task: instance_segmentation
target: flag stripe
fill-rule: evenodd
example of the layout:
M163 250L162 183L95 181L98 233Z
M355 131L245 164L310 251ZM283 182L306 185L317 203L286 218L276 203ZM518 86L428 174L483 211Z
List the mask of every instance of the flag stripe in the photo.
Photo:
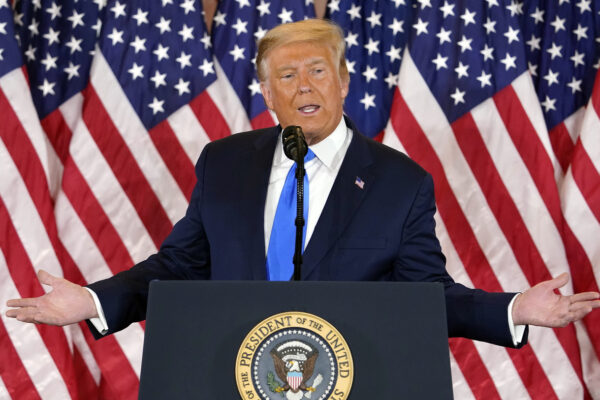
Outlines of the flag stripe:
M119 271L111 271L105 261L82 222L78 217L65 195L59 195L56 204L57 215L65 222L63 226L59 226L59 231L61 238L67 245L68 250L73 258L81 268L87 282L92 282L109 277ZM127 379L132 387L137 386L140 369L143 339L143 327L138 324L134 324L126 330L115 336L117 342L120 348L110 353L111 357L126 356L125 360L119 362L127 362L132 366L134 374L127 375L127 371L123 371L124 375L122 379Z
M136 399L138 394L138 388L139 380L135 377L136 375L130 363L126 359L114 336L110 336L106 337L101 340L95 340L84 323L80 323L86 340L89 345L92 352L101 369L104 378L101 382L101 389L109 394L103 398L127 399ZM106 387L102 388L103 383Z
M593 272L585 255L582 248L566 223L560 207L560 199L553 176L553 169L550 160L547 156L542 145L536 138L533 127L521 107L514 106L519 100L511 86L498 93L496 103L503 121L523 161L527 166L529 172L556 226L561 230L561 234L566 244L567 259L571 257L575 261L570 261L571 269L575 277L579 275L585 270L586 280L593 276ZM594 289L592 287L586 290Z
M566 256L558 229L546 208L543 200L517 149L521 145L514 143L508 131L509 127L504 124L499 111L500 102L490 99L482 103L482 107L476 107L471 113L481 140L485 146L485 153L479 156L482 161L490 163L490 169L495 170L505 189L504 195L511 196L508 200L521 219L520 223L528 228L526 232L531 238L530 246L534 246L544 258L539 260L553 274L564 273L567 262ZM559 196L551 174L549 183L554 186L554 194ZM522 107L514 105L513 114L518 115L518 109L522 111ZM478 168L471 166L472 171ZM506 90L505 87L498 95ZM552 263L546 262L553 259ZM486 134L482 135L483 130Z
M73 363L77 381L78 398L83 399L89 399L94 397L97 392L98 388L77 346L74 346L72 355Z
M77 332L73 335L75 344L79 343L74 339L80 336L79 347L87 349L84 353L88 358L88 365L94 362L98 365L104 378L114 374L113 369L117 368L119 373L118 389L111 389L111 397L118 397L122 394L135 397L135 392L139 382L139 371L142 341L139 324L135 324L125 331L125 335L132 336L138 343L132 347L130 340L123 340L123 337L115 337L105 338L100 342L95 340L91 335L81 336L81 330L78 326L71 328ZM99 251L94 245L90 236L65 196L62 195L58 197L56 206L57 214L64 222L63 226L59 226L59 232L63 241L68 244L67 248L75 261L80 265L86 281L91 282L106 278L112 274ZM87 332L87 326L83 323L79 325ZM117 390L119 396L115 395L112 390ZM95 350L100 343L100 349Z
M575 147L574 154L574 160L571 165L572 175L586 201L589 205L591 210L598 222L600 222L600 175L596 169L580 138ZM598 129L600 129L600 124L597 125Z
M490 273L485 273L481 266L489 267L487 260L480 247L460 206L457 201L443 172L443 167L435 155L434 150L410 111L401 93L396 91L392 108L391 122L397 136L409 155L432 175L434 179L438 211L444 222L451 240L465 268L469 265L477 265L481 267L468 272L471 280L489 290L499 288L496 278Z
M7 134L9 129L18 126L19 133L25 133L34 148L40 162L43 166L43 173L47 181L50 188L54 189L60 178L61 170L60 166L56 162L56 157L46 151L47 140L41 129L40 124L35 109L28 99L19 96L23 91L28 89L24 74L20 69L13 71L0 79L0 84L3 108L6 112L6 116L11 118L6 126Z
M444 199L443 203L438 200L438 210L443 220L450 238L472 281L479 287L485 286L490 290L499 290L500 286L492 274L484 272L483 266L489 266L462 211L451 190L443 172L441 165L428 141L404 100L400 92L396 92L392 108L391 123L402 144L407 150L409 155L427 169L434 176L436 199ZM480 376L478 371L485 370L485 365L481 362L474 367L475 360L480 360L478 355L471 354L475 348L459 342L452 351L464 375L472 389L478 386L484 377ZM483 398L487 392L474 390L476 398ZM478 268L469 268L468 265L478 265Z
M41 343L33 338L31 334L22 337L28 341L17 347L20 357L24 362L34 382L40 378L40 367L30 368L33 360L29 352L34 351L47 352L54 362L52 366L46 363L42 367L47 375L46 379L51 378L52 389L58 397L67 397L76 398L77 387L72 364L70 362L69 348L63 331L54 327L41 324L35 326L41 338ZM35 297L45 294L36 278L32 264L21 239L16 231L4 201L5 193L0 192L0 220L4 223L0 231L0 251L4 254L8 272L17 289L17 294L23 297ZM56 379L57 372L63 379ZM13 343L17 344L13 338ZM4 275L4 271L0 272Z
M178 221L183 215L187 206L187 200L168 170L132 106L103 55L99 53L95 58L90 77L90 84L83 92L93 93L93 97L89 99L94 105L93 109L99 111L103 118L109 125L112 133L117 136L120 142L110 142L113 135L105 139L105 147L113 147L121 143L126 144L122 151L127 154L128 163L134 161L134 165L137 174L144 178L144 185L150 188L172 224ZM88 128L92 134L96 135L95 131L102 126L88 124ZM82 117L86 122L86 116L92 117L86 113L85 104L88 101L84 99L84 108Z
M598 287L595 282L592 266L581 245L566 222L561 209L559 195L554 178L552 163L531 122L525 113L523 108L518 106L523 95L519 96L512 85L498 93L494 98L503 122L531 176L556 226L559 230L564 244L555 243L554 246L565 250L573 281L574 292L589 291L598 291ZM551 252L542 251L551 262L547 263L553 276L565 272L552 267L564 264L554 257L550 257ZM575 343L570 343L574 347L568 352L572 363L580 375L580 362L575 359L576 348ZM590 316L600 322L600 317L597 313ZM571 141L570 135L567 140Z
M40 397L16 350L6 329L3 316L0 320L0 348L2 348L2 356L0 359L0 377L3 381L5 385L7 393L11 398L18 399L39 399ZM0 265L0 269L5 269L6 265ZM3 257L0 252L0 257L3 262ZM2 390L0 390L0 397L2 397Z
M501 398L494 383L472 341L460 338L450 338L449 343L452 354L457 361L462 373L472 390L476 398L497 399Z
M37 159L37 154L32 154L33 150L27 141L27 136L23 134L13 136L14 141L10 141L9 151L12 151L13 160L17 161L17 165L21 167L21 174L24 178L30 193L37 193L34 197L39 214L46 217L44 223L50 239L57 254L62 259L61 263L65 276L72 281L84 284L82 276L70 257L65 250L57 236L57 230L52 210L47 209L51 204L47 191L44 193L45 182L35 181L35 177L44 177L40 170L42 166L35 162ZM21 160L14 155L16 148L25 158L25 160ZM81 381L77 379L80 388L86 381ZM29 168L25 172L22 168L26 163ZM12 130L19 132L19 126L16 126ZM32 187L36 187L37 191L32 190Z
M50 196L47 183L44 178L43 167L39 161L38 155L30 142L26 133L18 123L14 123L17 119L16 115L12 116L6 120L7 124L13 123L8 131L0 130L0 135L16 166L20 173L45 228L49 239L66 276L72 281L80 284L84 282L83 277L75 264L66 251L58 236L52 200ZM0 90L0 106L8 111L13 110ZM17 132L17 135L7 135L7 131ZM51 153L50 148L44 154Z
M63 187L67 196L71 195L72 201L79 202L77 189L81 191L84 196L82 204L78 204L79 210L84 212L83 222L95 228L90 230L96 237L96 242L102 250L105 258L110 265L113 273L119 272L132 264L131 259L114 230L95 198L89 191L86 184L72 159L68 158L63 179ZM132 335L136 328L130 328L129 333L118 340L120 347L129 353L127 359L117 343L111 341L105 344L105 350L101 351L100 367L104 373L112 374L116 365L128 365L130 368L122 369L120 377L120 385L128 391L135 391L139 382L138 378L141 353L141 329L137 327L137 335ZM89 250L77 264L84 265L91 262ZM71 221L67 229L75 232L74 218L65 218L64 221ZM110 276L110 271L102 276L88 277L87 281L93 281ZM131 340L127 336L133 336L138 345L131 345ZM120 393L125 393L121 387L110 391L116 390ZM136 367L137 373L132 370L131 365ZM59 126L67 125L60 121ZM97 267L91 271L100 271ZM74 243L73 239L68 241L70 243ZM68 110L69 106L62 108ZM56 121L61 117L55 117ZM105 351L111 349L110 353Z
M183 147L191 163L195 165L205 145L211 141L206 131L195 116L188 103L188 105L182 107L168 118L169 125ZM213 128L210 124L209 130ZM225 124L224 129L228 129Z
M529 397L527 390L523 384L515 367L508 354L503 348L483 342L473 341L474 345L491 377L501 398L506 399L516 398L517 399ZM446 258L448 271L454 279L464 284L469 287L474 287L464 268L449 237L443 221L437 213L436 215L436 232ZM452 370L455 393L455 398L461 398L456 392L457 388L461 383ZM484 392L482 397L486 397Z
M597 238L600 237L600 225L588 222L595 221L595 217L573 178L571 168L566 173L562 186L561 197L561 201L563 205L563 211L567 222L573 231L577 239L581 244L586 254L592 265L599 265L600 261L600 249L597 245ZM594 274L596 285L600 286L600 279L597 274ZM593 283L591 281L588 285Z
M138 214L123 190L89 132L86 125L79 120L79 111L82 107L83 101L83 96L78 94L74 96L60 107L60 112L73 134L70 146L70 155L106 214L118 233L134 262L138 262L157 249Z
M74 347L77 350L82 363L80 368L85 368L89 372L89 376L94 384L94 393L90 392L88 396L82 398L92 397L98 390L102 375L101 371L93 356L90 348L86 341L80 326L79 324L75 324L69 327Z
M563 121L554 127L549 133L550 138L554 152L558 160L563 171L566 171L573 158L574 144Z
M450 350L450 356L451 374L453 382L453 393L455 399L466 400L475 400L476 398L473 393L470 387L460 369L457 361L452 354Z
M443 167L428 139L399 91L395 93L391 115L392 124L404 147L408 150L408 154L433 175L436 186L435 191L439 211L454 245L472 281L476 287L483 288L490 291L502 291L501 287L478 243L473 232L462 211L446 178ZM534 375L542 393L550 398L557 397L531 349L525 347L519 354L509 353L519 372L525 384L529 382L527 377ZM400 87L416 89L415 80L408 78L413 84L409 86ZM407 55L402 67L408 69ZM404 81L401 70L400 82ZM531 395L531 387L526 387ZM527 376L523 372L528 369ZM405 76L411 76L408 72Z
M207 87L206 92L212 100L219 111L219 114L223 116L229 128L229 132L232 134L240 132L244 132L252 129L250 122L240 99L228 79L219 62L215 58L214 64L216 75L218 79L213 83ZM206 130L210 137L212 135Z
M82 117L91 135L111 168L121 187L135 208L156 247L159 247L162 242L172 228L170 220L155 194L145 178L137 163L119 132L112 122L111 118L106 112L93 87L89 86L83 91L84 103Z
M252 128L255 129L260 129L268 127L270 127L276 124L268 110L265 110L256 116L251 120Z
M177 183L181 191L188 200L191 196L192 191L196 182L193 163L191 162L168 122L165 120L153 128L148 132L157 150L160 154L167 167Z
M226 137L233 133L228 129L226 121L218 108L206 91L199 95L189 103L189 106L200 123L202 127L205 127L205 131L208 135L211 141Z
M597 359L592 341L585 324L581 321L579 321L574 323L581 350L581 356L584 380L591 399L596 399L600 397L600 364Z
M503 233L513 250L515 256L520 265L530 265L533 267L523 271L529 282L537 282L549 278L549 274L545 268L541 257L509 193L493 163L471 114L466 114L453 123L452 128L461 149L498 223Z
M523 220L508 190L498 172L473 118L478 113L475 109L472 113L466 114L452 124L453 130L464 155L486 197L488 203L506 237L509 242L520 265L529 267L523 269L531 286L540 281L552 279L530 234L530 230ZM583 380L581 364L579 357L579 349L575 335L574 326L564 329L557 329L555 332L583 385ZM522 187L530 187L529 185L523 184L526 180L522 178L521 183ZM538 218L543 221L543 213L539 213ZM500 133L492 136L497 139L501 137ZM536 196L528 195L533 202ZM509 161L505 153L504 160ZM547 251L549 257L553 251ZM548 237L541 238L547 241Z
M570 136L572 145L574 146L578 139L582 129L582 125L586 112L586 107L581 107L563 121L564 126L569 136Z
M27 133L23 131L21 125L17 123L4 130L0 131L0 136L17 167L21 175L38 212L53 248L67 278L76 283L83 283L82 276L63 246L58 237L54 215L43 168L31 143L28 139ZM62 351L54 351L53 355L61 372L65 376L68 389L73 397L81 384L74 375L76 366L71 363L71 357L68 353L67 338L57 333L53 337L58 349L62 347ZM0 90L0 107L8 111L12 110L4 94ZM17 120L16 115L10 115L6 122L12 122ZM17 135L5 135L8 131L19 132Z
M129 266L133 265L133 261L118 234L104 211L91 191L86 181L79 171L72 158L68 158L64 170L62 189L77 212L78 216L95 242L107 263L113 273L117 273L125 269Z
M4 327L4 323L0 320L0 345L3 350L3 359L0 365L0 397L5 398L21 399L25 400L32 399L40 399L40 396L28 375L22 363L11 342L11 340Z

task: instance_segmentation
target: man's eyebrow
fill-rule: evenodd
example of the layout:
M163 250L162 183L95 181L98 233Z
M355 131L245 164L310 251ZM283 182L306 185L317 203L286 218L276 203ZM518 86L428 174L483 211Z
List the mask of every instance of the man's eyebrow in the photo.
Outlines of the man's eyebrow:
M307 63L309 65L313 65L317 64L326 63L326 60L324 58L320 57L316 58L314 58L309 60Z
M319 64L323 64L327 62L326 61L325 58L321 57L315 57L310 59L305 63L310 66L311 66ZM288 64L287 65L283 65L276 69L277 72L279 72L287 70L296 69L296 67Z

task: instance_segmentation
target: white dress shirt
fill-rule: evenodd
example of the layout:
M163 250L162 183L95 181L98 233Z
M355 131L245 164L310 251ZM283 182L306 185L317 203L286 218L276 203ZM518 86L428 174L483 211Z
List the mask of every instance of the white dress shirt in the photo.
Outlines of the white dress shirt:
M306 224L305 249L310 239L338 173L351 141L352 134L342 118L335 130L328 136L317 144L310 146L316 157L304 164L309 184L308 213ZM281 135L280 134L274 155L268 187L264 215L264 231L265 249L267 252L274 219L280 195L288 173L294 162L286 156L283 150Z

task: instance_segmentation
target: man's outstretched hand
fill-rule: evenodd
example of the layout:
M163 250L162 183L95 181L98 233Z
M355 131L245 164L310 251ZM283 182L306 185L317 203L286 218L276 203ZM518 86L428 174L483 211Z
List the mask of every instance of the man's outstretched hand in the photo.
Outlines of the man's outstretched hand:
M38 271L38 278L41 283L53 287L51 291L39 297L31 298L13 299L7 301L7 307L14 307L6 312L6 317L11 317L23 322L40 323L62 326L79 322L86 319L93 318L98 316L92 295L83 287L62 278L54 276L43 270Z
M564 296L555 293L555 289L562 287L569 281L569 273L564 273L553 279L542 282L532 287L519 295L515 301L512 314L514 325L533 325L549 327L563 327L570 323L581 319L589 313L595 308L600 308L600 294L596 292L584 292L568 296Z

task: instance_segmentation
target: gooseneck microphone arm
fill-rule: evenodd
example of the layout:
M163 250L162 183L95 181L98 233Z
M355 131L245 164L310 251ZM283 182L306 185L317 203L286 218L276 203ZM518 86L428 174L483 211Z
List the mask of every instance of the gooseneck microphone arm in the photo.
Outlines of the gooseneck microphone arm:
M295 249L293 259L294 269L293 280L301 281L302 251L303 228L305 223L303 215L304 193L304 177L305 173L304 166L304 158L308 151L308 147L305 140L302 130L299 126L287 126L282 133L282 141L285 155L289 158L296 162L296 171L295 175L297 180L297 212L295 222L296 229L295 240Z

